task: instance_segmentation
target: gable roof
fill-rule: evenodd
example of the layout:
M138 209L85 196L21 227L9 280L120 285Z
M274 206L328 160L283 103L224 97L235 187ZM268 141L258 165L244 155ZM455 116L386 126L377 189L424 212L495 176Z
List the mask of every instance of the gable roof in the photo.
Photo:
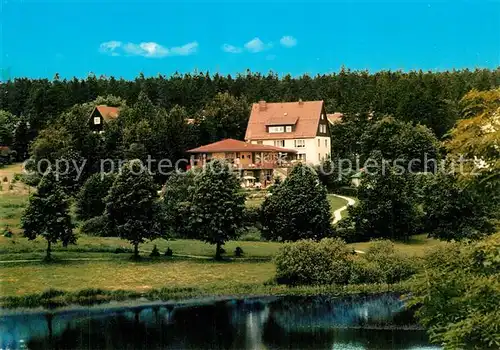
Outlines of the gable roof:
M206 145L201 146L187 151L189 153L206 153L229 152L274 152L293 153L297 153L297 150L288 149L267 145L254 144L238 140L232 139L225 139L220 141Z
M113 107L105 105L99 105L95 107L99 112L105 121L108 121L113 120L117 118L119 114L119 108L117 107Z
M334 124L340 122L342 122L341 121L343 117L343 113L337 112L336 112L332 114L327 114L327 118L330 123L330 124Z
M323 101L308 101L273 103L262 102L253 104L244 140L284 139L307 138L314 138L317 134L320 117L323 110ZM285 133L268 133L266 127L271 125L295 125L294 131Z

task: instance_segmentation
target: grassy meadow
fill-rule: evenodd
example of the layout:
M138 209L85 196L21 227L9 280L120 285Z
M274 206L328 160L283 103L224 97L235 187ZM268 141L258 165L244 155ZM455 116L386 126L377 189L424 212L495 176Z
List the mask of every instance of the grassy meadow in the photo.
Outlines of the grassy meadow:
M0 294L4 297L15 296L19 297L54 289L72 293L91 288L112 291L124 290L135 293L147 293L164 288L171 290L190 290L194 293L231 293L237 290L241 292L251 290L262 292L282 291L282 286L265 287L265 282L271 280L276 272L271 259L281 247L281 243L260 241L257 234L250 240L229 241L224 245L226 261L222 262L213 261L215 246L196 240L180 239L170 240L160 239L140 245L140 252L143 257L140 261L131 261L132 247L128 242L116 237L98 237L79 234L77 244L63 247L60 243L53 245L54 262L47 263L41 261L45 255L46 241L41 238L30 241L23 237L20 227L20 218L25 207L31 188L17 181L13 181L13 174L22 172L19 164L0 169L0 179L3 185L0 194L0 231L7 226L13 233L11 237L0 235ZM417 257L423 255L425 248L442 243L424 236L415 236L407 243L396 243L396 248L408 255ZM346 200L328 194L328 199L333 211L346 205ZM247 199L247 206L259 206L263 200L262 196ZM352 248L363 251L369 247L369 242L351 244ZM155 258L148 257L155 244L162 256ZM234 257L235 247L243 248L243 257ZM163 256L168 247L173 251L174 257Z

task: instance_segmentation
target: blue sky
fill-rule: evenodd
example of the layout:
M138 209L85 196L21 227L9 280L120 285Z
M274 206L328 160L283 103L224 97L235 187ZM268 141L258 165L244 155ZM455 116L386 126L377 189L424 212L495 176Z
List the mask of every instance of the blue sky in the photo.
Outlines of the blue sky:
M92 0L67 1L2 0L0 56L3 75L52 78L57 71L62 77L85 77L89 72L132 79L142 71L146 76L178 72L210 71L224 74L242 72L248 69L265 73L272 70L280 74L326 73L339 70L342 65L352 69L367 69L372 72L384 69L413 69L436 70L483 67L494 68L500 66L500 1L322 1L318 2L290 1L245 2L241 1L135 1Z

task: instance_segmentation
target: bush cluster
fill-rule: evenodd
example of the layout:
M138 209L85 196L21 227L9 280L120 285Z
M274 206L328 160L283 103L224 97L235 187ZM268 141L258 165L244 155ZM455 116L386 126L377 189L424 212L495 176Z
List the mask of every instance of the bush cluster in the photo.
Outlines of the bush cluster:
M290 285L295 285L304 284L308 285L323 284L346 284L349 278L352 262L351 253L344 242L338 239L326 238L318 242L310 240L302 240L292 243L285 243L275 257L276 271L276 278L279 283Z
M318 242L310 240L303 240L292 243L285 243L275 257L276 271L276 279L278 283L290 285L318 285L339 284L394 283L407 279L418 271L419 263L411 260L395 251L393 244L389 241L378 241L373 243L365 255L354 255L345 242L339 239L325 238Z

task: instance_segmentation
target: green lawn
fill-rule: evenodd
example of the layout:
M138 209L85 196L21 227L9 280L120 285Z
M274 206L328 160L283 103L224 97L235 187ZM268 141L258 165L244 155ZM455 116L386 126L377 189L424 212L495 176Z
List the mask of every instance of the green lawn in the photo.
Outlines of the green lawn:
M79 235L77 244L64 247L60 244L53 245L53 255L56 259L56 263L28 262L4 262L12 260L42 259L45 255L46 241L40 238L30 241L23 237L19 226L21 214L25 207L28 196L29 188L17 183L9 190L5 185L0 193L0 231L7 225L14 233L12 237L0 236L0 294L5 296L12 295L23 295L40 292L50 288L73 291L89 288L100 288L108 290L123 289L142 293L160 288L181 288L190 287L223 291L250 288L265 289L263 283L274 277L274 266L271 260L281 246L281 243L256 241L230 241L225 244L226 256L234 259L224 262L215 262L212 258L215 252L215 247L200 241L183 239L169 240L160 239L140 245L140 252L145 258L139 262L130 261L131 246L128 242L115 237L98 237ZM422 236L413 237L408 243L396 243L396 248L409 255L420 256L424 253L425 248L443 243ZM155 244L163 255L167 247L173 250L174 258L163 257L152 259L147 257ZM333 211L346 205L346 201L332 195L327 196ZM7 173L9 184L14 172L20 172L19 165L0 171L0 181ZM247 201L247 206L259 206L264 198L252 198ZM370 243L356 243L351 245L354 249L366 250ZM234 249L239 246L243 249L243 258L234 258ZM118 249L124 253L114 253Z
M141 292L162 287L172 288L177 287L217 287L226 284L261 284L273 277L275 272L274 265L270 262L218 262L196 259L178 259L160 258L156 260L147 259L139 262L132 261L127 257L110 261L68 261L47 264L41 263L21 263L2 266L0 270L0 292L4 296L29 294L44 291L50 288L68 291L74 291L89 288L99 288L109 290L116 290L121 289Z

